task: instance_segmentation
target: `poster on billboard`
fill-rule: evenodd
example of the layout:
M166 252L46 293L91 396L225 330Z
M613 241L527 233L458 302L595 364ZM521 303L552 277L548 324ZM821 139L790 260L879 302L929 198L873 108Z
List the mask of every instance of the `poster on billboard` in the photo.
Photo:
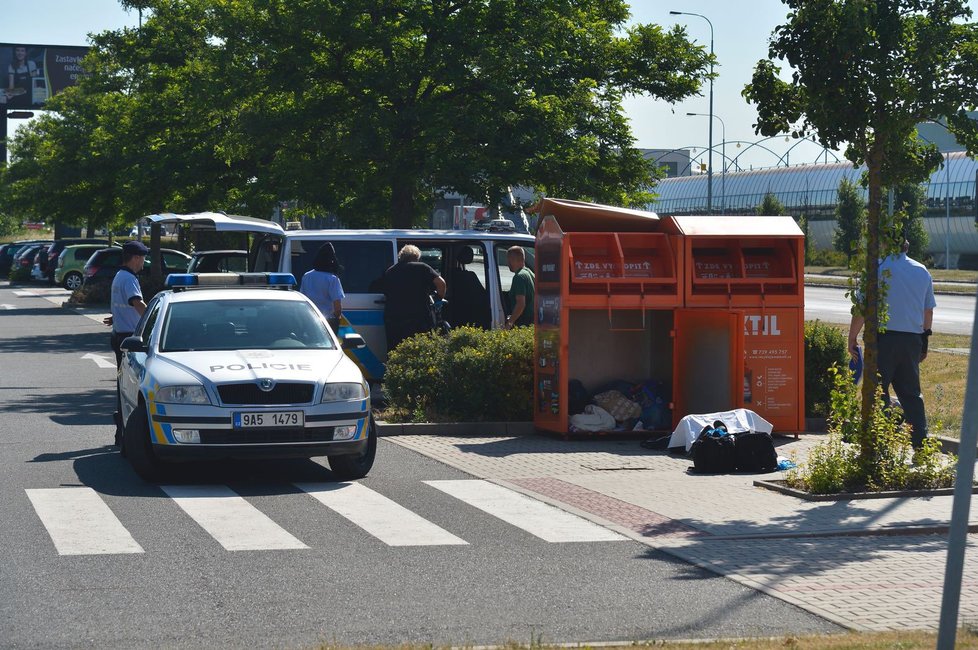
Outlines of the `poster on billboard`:
M75 84L84 73L81 63L90 48L78 46L65 46L0 43L0 108L15 109L42 109L49 98L65 88Z

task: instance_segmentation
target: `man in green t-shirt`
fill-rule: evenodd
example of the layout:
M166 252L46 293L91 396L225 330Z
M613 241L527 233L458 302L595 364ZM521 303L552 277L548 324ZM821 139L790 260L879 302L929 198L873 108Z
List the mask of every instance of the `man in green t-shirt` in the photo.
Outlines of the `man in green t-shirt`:
M535 285L535 277L533 271L526 267L524 249L519 246L513 246L507 250L508 268L515 274L508 295L510 314L506 319L505 328L509 330L513 327L533 324Z

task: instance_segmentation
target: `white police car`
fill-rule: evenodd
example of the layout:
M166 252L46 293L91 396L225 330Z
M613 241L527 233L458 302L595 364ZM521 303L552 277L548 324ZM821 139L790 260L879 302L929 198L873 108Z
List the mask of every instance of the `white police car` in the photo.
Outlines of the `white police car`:
M157 480L166 461L218 458L259 457L267 458L327 456L332 473L343 481L363 477L370 471L376 451L376 434L371 417L368 388L357 365L343 351L364 345L361 336L349 333L340 344L317 308L301 293L289 290L296 282L291 274L219 274L171 274L166 282L170 290L154 296L133 335L122 341L123 357L119 381L124 450L135 471L146 480Z

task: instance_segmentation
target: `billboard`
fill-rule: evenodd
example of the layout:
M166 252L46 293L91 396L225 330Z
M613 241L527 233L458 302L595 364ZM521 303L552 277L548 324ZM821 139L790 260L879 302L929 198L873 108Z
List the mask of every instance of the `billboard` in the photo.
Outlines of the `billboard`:
M0 108L15 109L41 109L49 97L76 83L84 73L80 63L90 48L78 46L61 46L0 43Z

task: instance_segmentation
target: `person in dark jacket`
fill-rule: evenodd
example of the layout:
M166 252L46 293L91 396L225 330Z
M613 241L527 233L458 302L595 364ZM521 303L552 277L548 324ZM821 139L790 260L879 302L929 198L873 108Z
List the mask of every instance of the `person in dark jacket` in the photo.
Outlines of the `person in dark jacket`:
M386 296L384 319L388 351L393 350L405 339L419 333L432 330L435 325L431 295L434 291L442 299L445 295L447 286L443 278L430 266L420 261L422 252L415 245L406 245L399 250L397 263L386 270L381 280L381 290Z
M474 253L471 245L463 244L455 250L455 259L456 265L450 276L449 286L451 290L449 297L449 320L452 326L468 325L488 330L491 326L490 304L487 291L476 273L467 269L466 265L474 261Z

